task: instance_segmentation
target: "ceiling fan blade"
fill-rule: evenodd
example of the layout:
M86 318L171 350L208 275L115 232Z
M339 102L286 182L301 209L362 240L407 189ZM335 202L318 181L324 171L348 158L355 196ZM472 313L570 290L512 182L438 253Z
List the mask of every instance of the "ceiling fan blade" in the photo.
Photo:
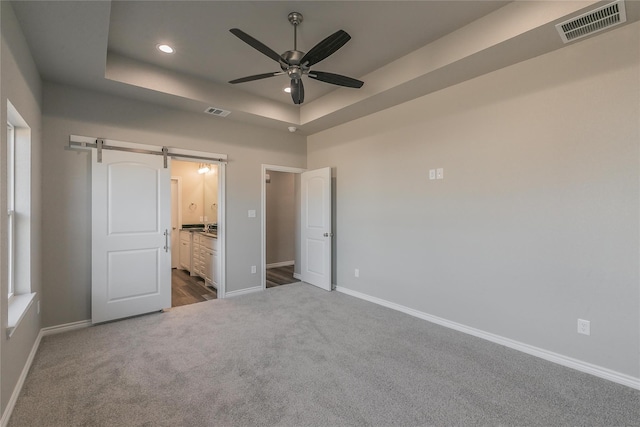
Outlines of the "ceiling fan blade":
M263 79L275 76L284 74L284 72L270 72L272 73L267 73L249 76L229 81L229 83L234 84L246 82Z
M291 90L291 94L294 104L302 104L304 101L304 87L302 79L291 79L291 83L290 86Z
M351 36L343 30L338 30L338 31L329 36L313 47L310 51L306 53L300 61L301 64L307 63L307 66L311 66L321 61L334 53L350 40Z
M251 36L239 29L235 28L229 30L230 32L252 47L259 51L270 58L278 62L282 60L281 56L270 48L265 45Z
M317 71L309 71L309 77L320 81L336 85L353 88L360 88L363 86L364 82L353 78L337 74L327 72Z

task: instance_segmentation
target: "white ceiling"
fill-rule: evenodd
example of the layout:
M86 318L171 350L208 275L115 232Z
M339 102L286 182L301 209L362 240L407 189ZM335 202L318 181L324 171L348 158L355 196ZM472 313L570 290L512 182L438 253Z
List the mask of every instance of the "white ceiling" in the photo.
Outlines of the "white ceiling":
M313 133L563 46L553 25L569 16L573 16L599 3L591 1L534 2L476 1L85 1L14 1L13 5L43 80L78 86L197 112L210 105L232 111L228 118L284 129L293 124L306 133ZM289 83L285 75L232 86L226 82L236 78L279 70L279 65L231 34L228 29L238 27L279 53L293 48L293 28L286 18L291 11L301 12L305 19L298 29L298 50L307 51L321 40L339 29L347 31L353 38L335 54L316 65L314 69L347 75L365 81L363 89L342 88L305 78L305 104L294 106L290 97L281 90ZM638 20L638 2L626 1L630 21ZM155 47L159 42L175 46L176 53L169 55L160 54Z

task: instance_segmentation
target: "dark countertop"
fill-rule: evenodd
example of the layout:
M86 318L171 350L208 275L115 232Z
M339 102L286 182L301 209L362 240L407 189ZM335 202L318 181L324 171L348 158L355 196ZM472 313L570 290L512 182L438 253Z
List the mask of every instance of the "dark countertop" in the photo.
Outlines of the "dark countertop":
M201 229L195 228L183 228L179 230L182 231L189 232L193 233L196 232L208 237L216 238L217 240L217 232L208 232Z

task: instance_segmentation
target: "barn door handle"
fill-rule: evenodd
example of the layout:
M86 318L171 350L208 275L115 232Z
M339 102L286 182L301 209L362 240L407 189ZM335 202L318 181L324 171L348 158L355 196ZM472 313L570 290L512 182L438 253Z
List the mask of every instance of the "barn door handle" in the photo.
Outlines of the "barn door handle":
M169 246L168 239L169 241L169 233L167 229L166 228L164 233L165 239L165 247L164 245L165 252L168 252Z

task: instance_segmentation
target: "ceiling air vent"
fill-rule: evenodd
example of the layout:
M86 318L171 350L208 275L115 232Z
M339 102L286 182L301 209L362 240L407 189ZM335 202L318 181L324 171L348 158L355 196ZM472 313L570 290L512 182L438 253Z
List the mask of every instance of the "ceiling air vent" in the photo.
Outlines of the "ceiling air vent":
M204 112L215 116L224 117L228 116L228 115L232 112L213 107L208 107Z
M556 25L556 27L564 43L567 43L625 22L626 18L625 5L623 0L618 0L614 2Z

